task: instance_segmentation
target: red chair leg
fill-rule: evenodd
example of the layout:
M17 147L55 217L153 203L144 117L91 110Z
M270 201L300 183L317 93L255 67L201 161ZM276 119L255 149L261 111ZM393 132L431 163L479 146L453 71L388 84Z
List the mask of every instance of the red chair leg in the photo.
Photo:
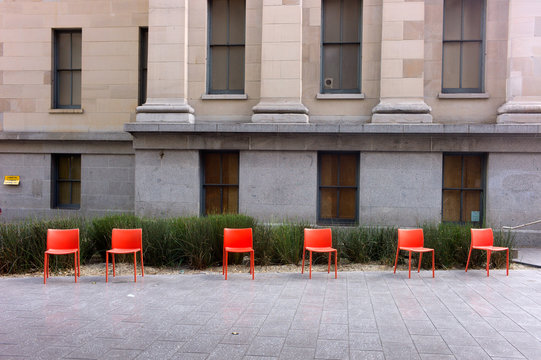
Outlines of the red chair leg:
M109 253L107 251L106 253L106 284L108 281L108 257Z
M134 252L134 282L136 282L136 252Z
M228 253L229 252L225 251L225 280L227 280L227 273L228 269L227 267Z
M301 274L305 273L304 272L305 256L305 252L306 250L303 246L303 252L302 263Z
M225 271L225 248L223 248L222 267L222 275L224 275Z
M142 277L144 277L144 270L143 257L143 253L141 249L140 253L140 257L142 270Z
M472 250L472 247L470 246L468 257L466 267L465 272L467 272L470 259Z
M251 255L251 266L252 280L254 280L255 267L254 260L254 253L252 250Z
M408 267L409 272L408 277L411 278L411 256L412 252L410 250L409 253L409 269Z
M311 279L311 275L312 263L312 251L309 251L309 279Z
M80 278L80 251L81 250L77 251L78 257L77 265L78 275Z
M435 252L436 251L432 250L432 265L433 279L435 276Z
M335 279L337 279L337 251L335 251Z
M75 279L75 283L77 283L77 253L74 253L74 271Z
M509 250L507 247L506 263L506 267L507 277L509 274Z
M489 250L487 250L487 263L486 267L487 273L487 278L489 275L489 266L491 254L491 251Z
M418 272L419 274L420 270L420 269L422 261L422 257L423 253L421 251L419 254Z
M115 268L115 255L114 253L110 254L112 255L113 271L113 277L117 276L116 275Z
M331 257L331 252L329 252L328 255L328 274L330 273Z
M399 247L397 247L397 251L395 260L394 273L396 273L397 262L399 253Z
M46 284L47 272L47 255L45 252L44 257L44 284Z

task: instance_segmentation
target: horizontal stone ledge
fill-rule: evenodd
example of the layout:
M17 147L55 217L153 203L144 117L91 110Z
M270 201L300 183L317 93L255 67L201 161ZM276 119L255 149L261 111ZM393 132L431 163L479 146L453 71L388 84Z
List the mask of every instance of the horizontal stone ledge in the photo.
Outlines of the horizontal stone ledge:
M123 132L44 132L20 132L0 131L0 140L39 141L128 141L132 142L133 138L129 133Z
M541 125L523 124L462 124L456 125L434 124L317 124L309 123L305 124L299 123L294 124L250 123L198 123L190 124L158 122L138 122L124 124L124 130L131 133L212 133L285 133L328 134L409 134L446 135L450 134L473 135L518 135L539 136L541 132Z

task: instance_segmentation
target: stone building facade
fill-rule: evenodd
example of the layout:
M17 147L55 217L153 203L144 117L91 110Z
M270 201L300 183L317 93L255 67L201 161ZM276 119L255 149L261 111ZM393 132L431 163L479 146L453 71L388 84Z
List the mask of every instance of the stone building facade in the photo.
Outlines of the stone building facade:
M443 221L479 223L496 228L541 219L541 1L531 0L66 0L46 1L0 0L0 176L20 176L19 186L0 185L0 205L3 220L71 214L89 216L107 213L133 213L144 216L174 216L226 212L247 213L267 222L301 218L315 224L347 224L409 226ZM535 240L540 227L520 234L524 244Z

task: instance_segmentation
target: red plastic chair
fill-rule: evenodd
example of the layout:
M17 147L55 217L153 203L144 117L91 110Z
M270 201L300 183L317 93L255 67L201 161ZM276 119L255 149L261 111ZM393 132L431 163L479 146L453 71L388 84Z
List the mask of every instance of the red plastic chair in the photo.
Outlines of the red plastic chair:
M328 263L328 273L330 273L331 255L334 251L335 257L335 280L337 277L337 250L332 247L332 232L330 228L326 228L324 229L304 229L304 239L303 252L302 267L301 274L305 273L304 272L305 256L305 251L308 250L310 254L309 257L309 277L311 280L312 260L312 252L329 252Z
M475 229L471 228L471 242L468 257L467 263L465 271L467 272L471 254L472 249L487 250L487 265L486 263L487 278L489 275L489 268L491 253L493 251L507 251L506 263L507 277L509 274L509 247L497 247L493 246L493 232L491 228L479 229Z
M49 255L59 255L74 254L75 278L75 282L77 282L77 277L80 276L80 252L79 229L48 229L47 234L47 239L46 250L44 254L44 284L46 284L46 280L49 276Z
M240 253L249 252L250 254L250 272L252 276L252 281L254 278L254 254L253 243L252 228L235 229L229 228L224 228L223 265L222 274L225 274L225 280L227 280L228 260L228 252Z
M136 282L136 253L140 252L142 275L144 277L143 251L142 246L142 229L118 229L114 228L112 231L112 249L106 251L106 282L108 282L108 257L110 252L112 256L113 270L113 277L115 277L115 254L126 254L133 253L134 257L134 282Z
M422 259L422 254L426 252L432 252L432 272L434 278L434 249L424 247L424 242L423 229L398 229L398 243L396 256L394 269L394 273L396 273L397 262L399 253L400 250L404 250L409 252L409 258L408 277L411 278L411 258L412 252L418 252L419 254L418 273L420 270Z

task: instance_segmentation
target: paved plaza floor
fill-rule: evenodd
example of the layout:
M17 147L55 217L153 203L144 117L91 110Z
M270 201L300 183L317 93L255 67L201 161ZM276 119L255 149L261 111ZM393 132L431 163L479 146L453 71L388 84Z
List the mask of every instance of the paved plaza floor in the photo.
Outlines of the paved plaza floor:
M435 359L541 359L541 270L511 270L507 278L504 270L492 270L488 279L484 270L437 271L435 280L427 270L408 278L406 272L339 272L338 279L326 273L314 272L311 280L299 273L257 273L254 282L247 273L230 273L227 281L219 274L148 275L134 283L132 275L118 277L106 284L103 277L83 276L76 285L72 277L51 277L45 286L42 278L0 278L0 359L253 359Z

